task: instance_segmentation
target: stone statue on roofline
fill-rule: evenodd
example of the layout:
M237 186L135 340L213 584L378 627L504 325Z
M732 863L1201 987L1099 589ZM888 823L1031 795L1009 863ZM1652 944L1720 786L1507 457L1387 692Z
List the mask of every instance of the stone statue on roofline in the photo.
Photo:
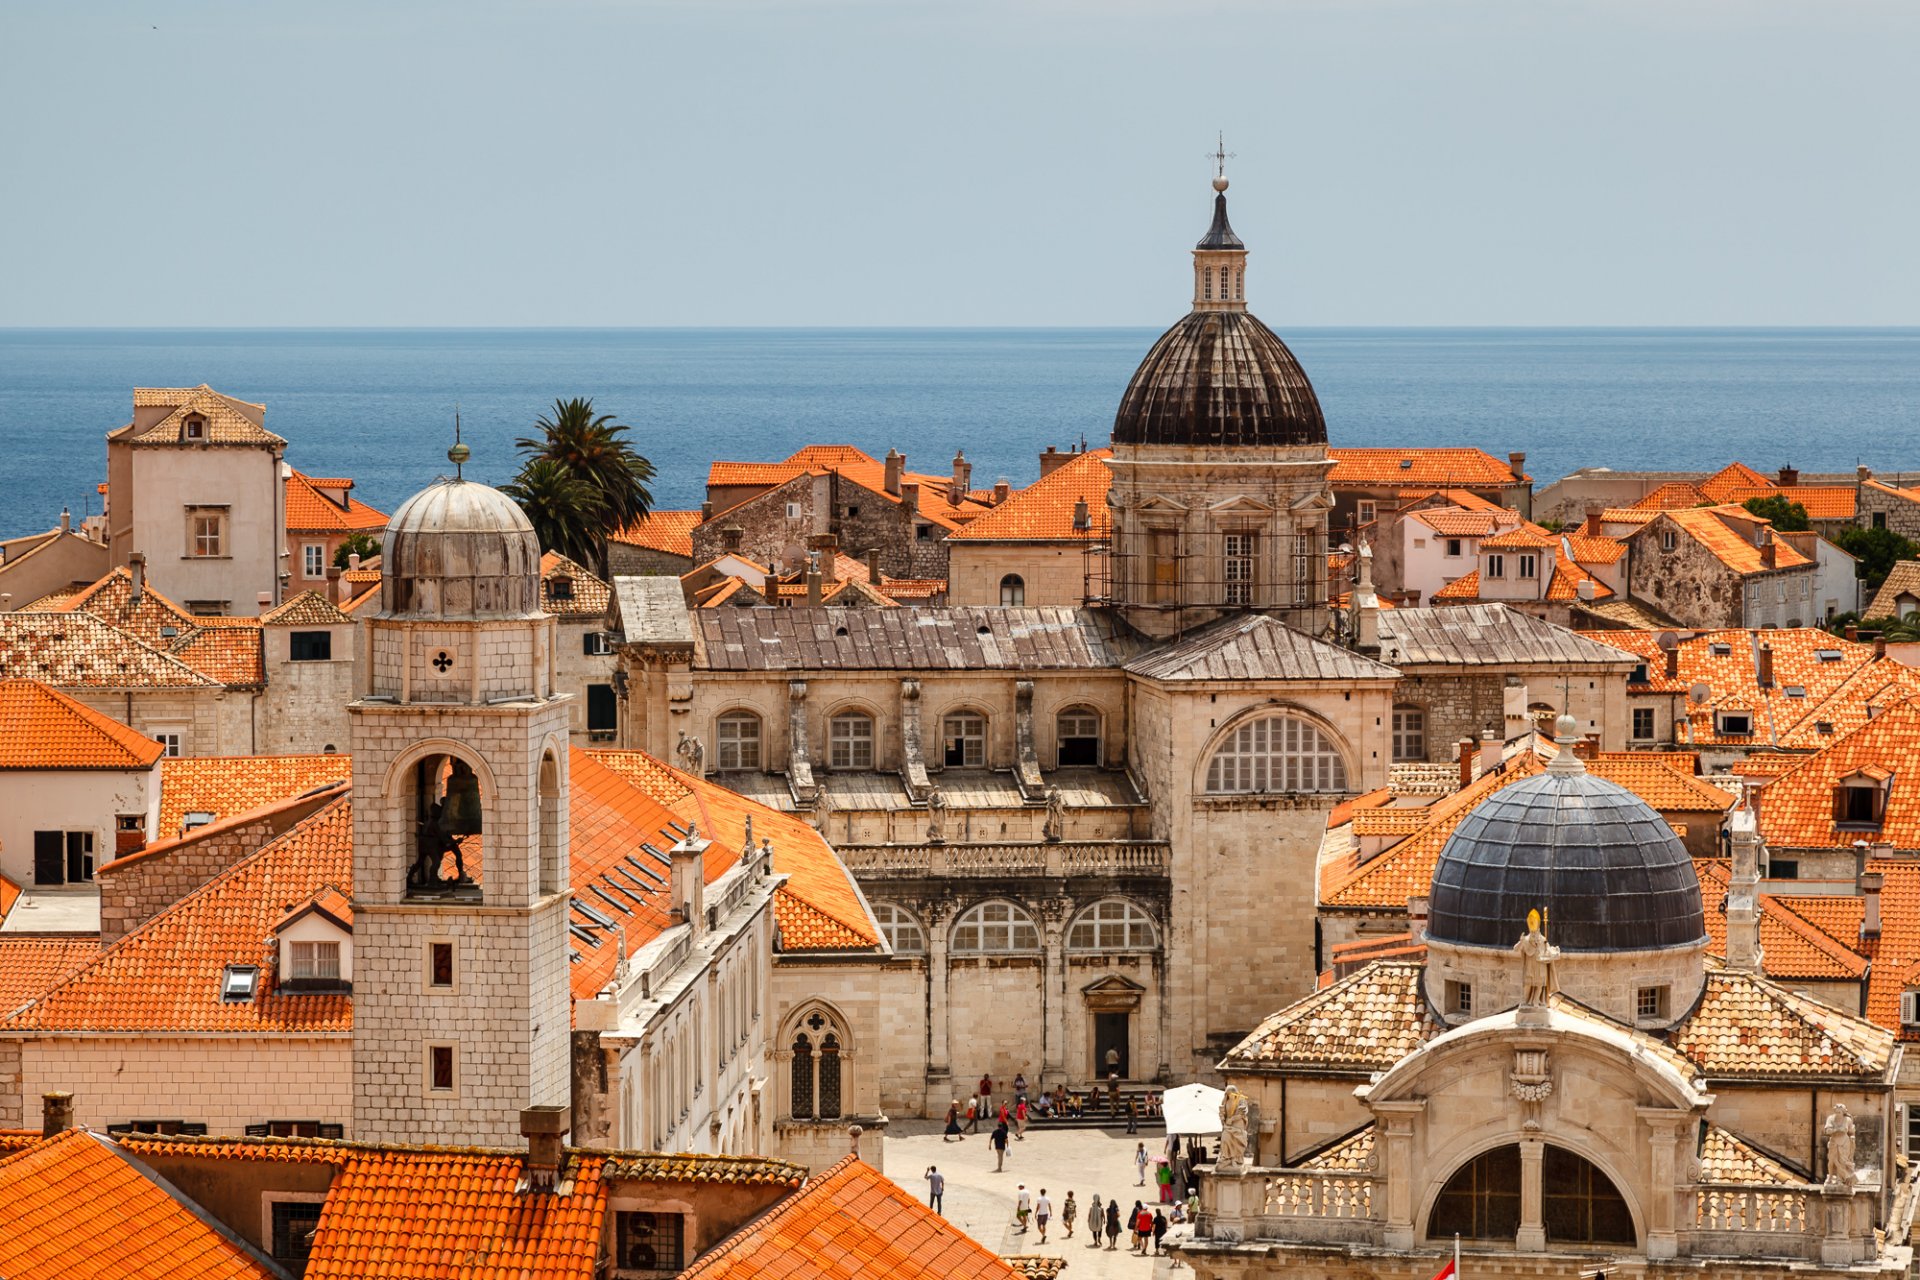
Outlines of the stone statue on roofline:
M1833 1187L1848 1187L1853 1185L1856 1177L1855 1154L1856 1123L1843 1103L1836 1101L1823 1126L1823 1131L1826 1138L1826 1185Z
M1522 1007L1544 1006L1555 988L1553 967L1560 954L1560 949L1548 942L1543 932L1541 912L1536 909L1528 913L1528 931L1511 949L1523 959L1523 984Z
M1064 839L1066 821L1067 805L1064 795L1058 785L1048 785L1045 794L1045 816L1043 822L1043 837L1048 842L1057 842Z
M1250 1101L1238 1090L1237 1085L1229 1084L1222 1097L1219 1110L1221 1130L1217 1168L1237 1170L1247 1161L1250 1136Z
M931 843L944 843L948 803L943 790L938 784L930 786L927 797L928 817L927 839Z
M704 756L704 746L699 738L681 731L676 748L676 753L685 771L697 777L703 776Z

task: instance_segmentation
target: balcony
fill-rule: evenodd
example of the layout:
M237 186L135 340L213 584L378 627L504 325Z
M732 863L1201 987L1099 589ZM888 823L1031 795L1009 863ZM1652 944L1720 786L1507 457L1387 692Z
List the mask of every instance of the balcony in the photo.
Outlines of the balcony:
M845 865L861 879L906 879L950 877L1067 876L1166 876L1171 858L1167 843L1151 841L1065 841L1048 843L886 845L841 845L838 850Z

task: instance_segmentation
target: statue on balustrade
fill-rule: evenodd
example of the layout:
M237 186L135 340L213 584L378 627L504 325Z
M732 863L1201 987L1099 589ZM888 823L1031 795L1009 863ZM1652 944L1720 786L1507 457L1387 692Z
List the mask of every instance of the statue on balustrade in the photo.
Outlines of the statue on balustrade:
M1230 1084L1223 1095L1219 1111L1221 1130L1217 1167L1237 1167L1243 1165L1248 1157L1250 1138L1250 1101L1238 1090L1237 1085Z
M1855 1159L1855 1145L1856 1123L1843 1103L1836 1101L1823 1126L1827 1146L1826 1163L1827 1173L1826 1182L1828 1186L1845 1187L1852 1186L1856 1178Z
M928 818L927 840L931 843L944 843L948 803L943 790L938 784L929 787L927 798Z

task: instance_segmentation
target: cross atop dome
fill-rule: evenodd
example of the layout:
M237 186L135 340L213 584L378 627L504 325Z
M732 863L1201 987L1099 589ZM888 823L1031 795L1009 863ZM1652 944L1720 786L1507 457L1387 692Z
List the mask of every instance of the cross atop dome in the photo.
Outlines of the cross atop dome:
M1225 195L1229 182L1225 175L1225 162L1233 156L1224 150L1224 138L1222 133L1211 156L1216 170L1212 185L1216 193L1213 220L1208 232L1197 244L1194 253L1195 280L1193 305L1195 310L1245 310L1244 291L1245 245L1234 232L1228 220Z

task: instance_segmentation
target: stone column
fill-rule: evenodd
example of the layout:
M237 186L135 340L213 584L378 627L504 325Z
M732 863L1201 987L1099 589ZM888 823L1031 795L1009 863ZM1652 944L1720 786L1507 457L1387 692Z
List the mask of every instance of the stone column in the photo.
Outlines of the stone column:
M1050 900L1042 905L1042 926L1044 953L1041 1001L1042 1047L1042 1082L1060 1083L1065 1070L1066 1006L1064 951L1064 936L1072 904L1063 900Z
M940 902L929 907L925 914L928 941L927 974L928 1053L925 1086L924 1115L938 1114L953 1098L950 1056L948 930L952 908Z
M1690 1118L1686 1113L1653 1108L1637 1108L1636 1112L1648 1127L1651 1174L1647 1190L1646 1223L1646 1253L1651 1260L1677 1257L1676 1201L1677 1189L1676 1141L1681 1125Z
M922 747L921 704L921 684L917 678L903 678L900 682L899 710L902 752L901 776L911 801L918 803L924 801L931 787Z
M1426 1105L1422 1099L1409 1101L1371 1104L1377 1123L1385 1132L1384 1151L1379 1152L1376 1189L1384 1182L1384 1223L1383 1244L1387 1249L1406 1250L1414 1247L1416 1240L1413 1165L1412 1157L1415 1126Z
M1521 1221L1516 1240L1516 1249L1523 1252L1544 1252L1546 1245L1542 1208L1542 1172L1544 1142L1536 1137L1520 1141L1521 1179Z

